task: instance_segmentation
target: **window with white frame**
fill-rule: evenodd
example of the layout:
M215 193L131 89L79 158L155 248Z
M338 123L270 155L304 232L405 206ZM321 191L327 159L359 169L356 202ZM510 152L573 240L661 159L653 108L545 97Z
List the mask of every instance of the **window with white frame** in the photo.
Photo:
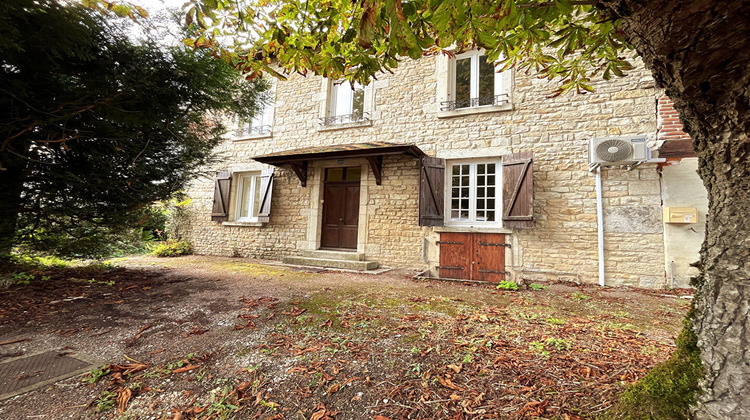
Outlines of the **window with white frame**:
M446 171L447 181L447 201L446 224L501 224L501 185L500 181L501 173L501 165L499 160L488 160L486 161L466 161L448 162Z
M365 88L356 82L353 87L348 81L331 82L328 99L327 111L325 120L323 121L324 125L341 124L364 121L370 118L365 111Z
M262 98L263 102L263 106L262 109L257 110L253 118L249 120L236 120L235 122L236 126L234 134L234 138L242 138L271 135L272 130L274 106L271 100L272 94L269 92Z
M257 222L260 209L261 181L261 172L252 172L250 173L242 173L237 176L237 187L235 216L235 220L241 222Z
M450 61L449 75L449 90L448 101L441 102L441 109L445 111L492 106L499 106L509 103L509 96L505 85L509 82L505 72L498 72L494 63L489 61L482 51L471 51L458 55Z

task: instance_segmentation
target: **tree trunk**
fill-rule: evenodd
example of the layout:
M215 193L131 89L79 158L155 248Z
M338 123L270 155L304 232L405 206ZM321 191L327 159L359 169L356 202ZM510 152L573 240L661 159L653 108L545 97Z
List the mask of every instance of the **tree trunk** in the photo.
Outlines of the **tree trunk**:
M658 82L673 100L687 132L693 137L695 148L700 160L699 172L708 191L709 203L705 240L701 252L701 282L697 297L697 317L694 323L706 375L695 414L698 419L750 419L750 276L750 137L750 2L743 0L716 1L712 0L604 0L604 6L611 15L621 18L627 35Z

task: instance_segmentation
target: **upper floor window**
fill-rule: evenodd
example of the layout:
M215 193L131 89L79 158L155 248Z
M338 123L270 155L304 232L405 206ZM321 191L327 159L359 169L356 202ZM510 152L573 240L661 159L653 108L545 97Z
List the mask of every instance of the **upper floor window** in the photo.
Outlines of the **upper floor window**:
M254 117L249 120L235 120L234 138L237 139L268 136L272 133L274 106L272 99L273 95L273 91L269 91L264 95L263 102L263 107L255 112Z
M509 72L498 72L494 63L488 60L487 56L481 51L470 51L465 53L459 54L452 58L443 66L446 81L440 84L445 86L443 91L439 93L441 111L468 111L472 109L487 108L495 111L500 106L502 110L510 107L510 94L511 76Z
M325 116L322 120L323 125L345 124L350 123L364 122L369 120L369 115L365 110L365 104L366 88L356 82L353 86L347 81L332 81L330 85L326 112Z
M486 161L482 162L463 162L447 163L448 191L447 197L448 203L447 224L498 224L501 219L500 214L500 170L501 166L499 161Z

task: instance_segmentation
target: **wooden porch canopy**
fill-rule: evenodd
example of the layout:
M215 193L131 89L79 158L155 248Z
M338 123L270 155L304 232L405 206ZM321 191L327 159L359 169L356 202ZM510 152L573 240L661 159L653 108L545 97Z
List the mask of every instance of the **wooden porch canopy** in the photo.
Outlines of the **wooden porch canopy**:
M383 156L404 154L419 158L426 155L415 144L402 144L386 142L370 142L331 146L320 146L301 148L254 157L253 159L259 162L275 166L290 165L292 169L300 180L302 186L306 188L307 178L307 170L310 161L345 158L364 158L368 161L376 180L377 185L381 185L382 177Z

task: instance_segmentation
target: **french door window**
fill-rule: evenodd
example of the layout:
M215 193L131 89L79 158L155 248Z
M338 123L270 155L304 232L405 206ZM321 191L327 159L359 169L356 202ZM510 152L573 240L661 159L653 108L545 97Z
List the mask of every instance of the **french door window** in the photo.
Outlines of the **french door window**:
M500 194L498 190L500 178L500 162L468 162L450 164L448 188L449 188L449 202L448 223L457 224L499 224Z

